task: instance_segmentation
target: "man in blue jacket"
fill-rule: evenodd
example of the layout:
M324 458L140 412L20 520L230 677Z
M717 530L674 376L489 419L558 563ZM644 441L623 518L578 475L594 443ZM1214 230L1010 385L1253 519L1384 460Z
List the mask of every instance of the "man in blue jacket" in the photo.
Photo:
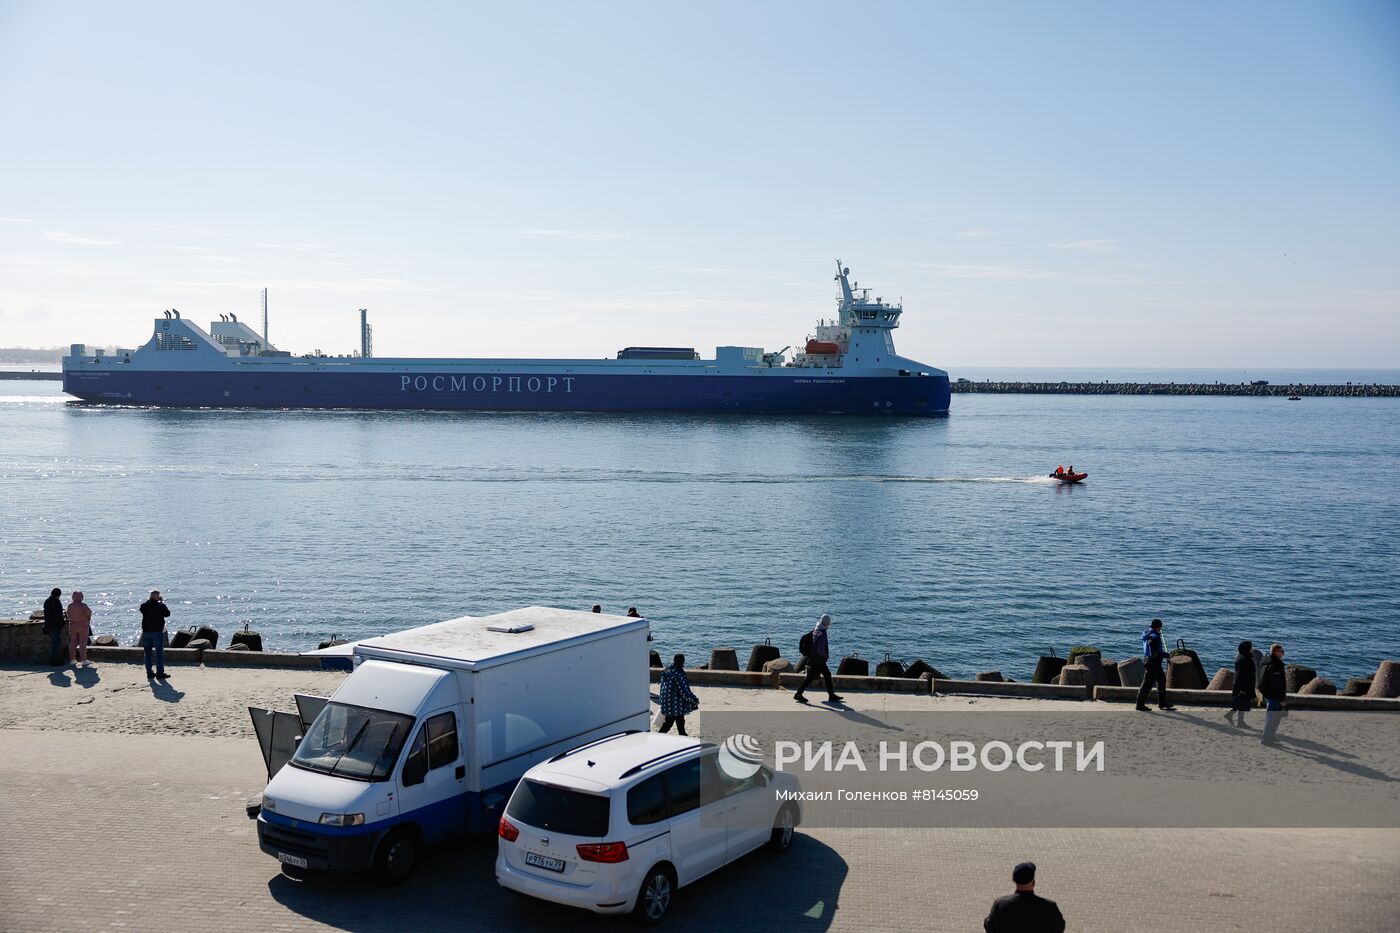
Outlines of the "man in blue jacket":
M1160 619L1153 619L1149 627L1142 634L1144 669L1144 678L1137 694L1136 709L1140 711L1149 711L1146 701L1154 682L1158 691L1159 710L1171 710L1175 708L1168 701L1166 687L1164 665L1166 658L1161 632L1163 623Z

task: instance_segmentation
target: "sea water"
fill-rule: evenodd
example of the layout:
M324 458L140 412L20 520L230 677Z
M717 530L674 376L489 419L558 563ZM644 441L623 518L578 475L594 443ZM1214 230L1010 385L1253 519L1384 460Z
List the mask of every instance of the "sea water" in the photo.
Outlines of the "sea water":
M248 622L272 649L305 650L335 635L352 639L467 614L479 615L532 604L639 611L651 620L657 650L702 663L715 645L747 649L769 637L791 658L799 636L823 611L834 615L833 654L926 659L953 677L994 669L1024 680L1040 654L1090 643L1116 659L1140 651L1139 633L1153 616L1163 618L1169 645L1183 637L1211 669L1232 662L1237 641L1284 642L1290 658L1338 679L1374 671L1378 660L1400 656L1400 400L1374 399L955 395L947 419L899 419L127 409L69 402L54 382L0 382L0 618L28 615L54 586L84 589L95 610L94 628L132 642L140 626L136 607L153 587L165 593L175 626L213 624L223 639ZM1070 463L1090 477L1079 487L1061 487L1045 474Z

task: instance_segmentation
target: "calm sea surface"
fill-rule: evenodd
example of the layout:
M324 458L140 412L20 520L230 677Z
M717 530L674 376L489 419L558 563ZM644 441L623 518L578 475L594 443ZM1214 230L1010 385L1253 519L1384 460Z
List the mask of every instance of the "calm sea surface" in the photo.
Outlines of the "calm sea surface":
M1041 652L1089 642L1115 658L1136 652L1145 621L1162 616L1169 640L1184 637L1211 669L1230 662L1239 639L1286 642L1290 657L1337 678L1374 671L1379 659L1400 657L1400 403L1395 400L959 395L947 420L892 420L349 412L169 411L89 407L66 401L55 382L0 382L0 617L25 616L55 586L84 589L95 606L95 629L131 640L139 629L135 607L153 586L164 590L178 625L209 623L227 635L249 621L272 648L305 649L335 634L353 637L531 604L640 610L651 619L659 651L686 651L698 664L716 644L748 647L770 635L791 656L799 633L824 611L834 615L833 653L924 658L954 676L995 668L1026 679ZM1091 473L1083 487L1061 488L1042 477L1056 464L1072 464Z

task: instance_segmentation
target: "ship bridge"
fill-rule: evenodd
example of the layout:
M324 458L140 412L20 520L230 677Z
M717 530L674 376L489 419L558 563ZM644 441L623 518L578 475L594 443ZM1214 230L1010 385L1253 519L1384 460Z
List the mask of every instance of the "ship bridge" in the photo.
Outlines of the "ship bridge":
M894 346L892 331L897 328L903 311L902 302L888 302L878 296L871 298L871 288L862 288L850 279L850 270L837 259L835 279L839 287L836 319L819 321L814 334L806 342L805 351L795 355L793 366L833 368L856 372L888 371L902 375L928 374L945 375L942 371L898 355Z

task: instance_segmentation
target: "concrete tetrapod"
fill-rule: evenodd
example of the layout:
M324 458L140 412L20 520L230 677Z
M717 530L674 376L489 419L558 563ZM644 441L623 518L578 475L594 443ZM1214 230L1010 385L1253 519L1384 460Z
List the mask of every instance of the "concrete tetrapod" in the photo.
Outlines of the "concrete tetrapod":
M1302 665L1288 664L1285 668L1287 693L1298 693L1302 687L1317 677L1317 672L1313 669Z
M1341 695L1359 697L1367 694L1373 682L1373 678L1369 677L1362 678L1350 678L1346 683Z
M1058 682L1059 675L1064 666L1068 663L1067 659L1052 655L1044 655L1039 658L1032 680L1033 683L1042 684L1049 684Z
M1381 662L1365 696L1377 698L1395 698L1400 697L1400 661L1386 660Z
M1107 679L1103 667L1102 655L1097 652L1080 654L1073 663L1086 667L1089 672L1089 683L1094 686L1101 685L1107 685Z
M1085 686L1090 685L1090 672L1086 666L1078 664L1069 664L1062 668L1058 682L1062 685Z
M764 644L757 644L753 646L746 668L747 672L759 672L765 670L764 665L780 656L779 648L771 644L771 640L765 640Z
M906 668L904 676L907 678L916 679L928 674L934 679L940 679L945 680L950 679L946 675L923 660L917 659Z
M243 644L251 651L263 651L261 634L251 629L246 623L244 629L233 634L230 640L230 648L237 644Z
M1142 658L1138 656L1133 656L1118 662L1118 672L1122 687L1139 687L1144 679L1144 663Z
M1337 695L1337 690L1334 682L1328 679L1320 677L1316 677L1301 688L1298 693L1302 695Z
M836 674L840 675L863 676L869 676L869 662L856 655L843 657L837 669Z
M976 674L975 680L981 682L1004 682L1005 679L1001 671L989 671Z
M1231 668L1221 667L1211 679L1206 689L1214 691L1232 691L1234 684L1234 672Z
M1166 672L1168 689L1204 689L1206 685L1203 675L1199 669L1200 661L1186 654L1179 654L1170 657Z
M740 670L738 663L736 650L731 647L717 647L712 650L708 667L711 670L717 670L736 671Z

